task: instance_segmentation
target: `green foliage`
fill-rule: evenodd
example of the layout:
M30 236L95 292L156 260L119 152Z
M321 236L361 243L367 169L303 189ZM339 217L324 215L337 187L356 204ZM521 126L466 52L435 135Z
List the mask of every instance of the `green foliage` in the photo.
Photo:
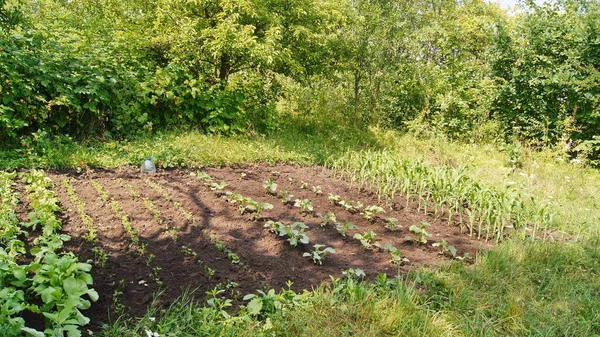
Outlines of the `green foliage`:
M433 235L425 230L432 225L424 221L421 221L419 225L420 226L414 225L412 225L409 229L410 232L416 235L417 235L416 241L421 244L426 244L427 242L427 238L432 236ZM407 241L412 241L413 239L412 237L408 236L406 238Z
M376 235L373 231L369 231L362 234L358 233L354 234L353 238L360 241L361 245L366 249L380 248L380 243L375 241L375 237Z
M331 247L327 247L324 245L320 244L316 244L312 246L314 247L312 252L307 252L303 253L303 257L306 257L312 259L315 264L323 265L322 264L323 260L326 255L330 254L334 254L337 252Z
M357 226L353 224L348 221L344 221L340 223L336 223L335 227L339 234L345 237L351 229L358 229L358 226Z

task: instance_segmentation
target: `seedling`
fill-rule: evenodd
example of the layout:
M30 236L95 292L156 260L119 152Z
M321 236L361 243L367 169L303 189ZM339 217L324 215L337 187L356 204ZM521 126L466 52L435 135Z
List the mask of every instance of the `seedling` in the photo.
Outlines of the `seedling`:
M353 214L358 212L363 206L363 204L359 201L356 202L350 201L341 200L338 204L342 206L348 211Z
M395 231L403 227L398 224L398 219L394 218L387 218L386 221L385 228L391 231Z
M282 203L285 204L289 203L294 196L291 194L286 190L281 190L279 195Z
M385 213L385 211L382 207L374 205L366 206L362 214L365 219L371 222L374 222L376 218L376 215L380 213Z
M459 260L472 260L473 258L470 253L466 252L465 252L463 256L456 256L456 259Z
M388 242L384 247L384 249L390 252L391 256L391 258L390 262L393 264L397 265L401 265L402 263L406 263L410 262L407 258L403 258L400 250Z
M337 252L331 247L327 247L324 245L320 244L316 244L312 247L314 248L312 252L307 252L303 253L303 257L307 257L312 259L315 264L317 264L322 265L322 261L325 255L330 254L334 254Z
M431 237L432 235L428 232L425 230L431 225L427 222L423 221L421 221L419 226L413 225L409 228L410 232L414 233L417 237L416 240L418 243L425 244L427 243L427 237ZM405 238L406 241L413 241L413 239L410 235Z
M306 188L308 185L309 184L303 181L301 181L300 188L302 189L306 189Z
M225 194L224 189L225 187L230 186L225 182L221 182L219 183L213 182L209 184L211 190L214 191L217 196L220 196Z
M208 184L212 183L215 180L210 175L205 172L200 172L200 170L197 174L197 179L202 180L203 180Z
M246 207L246 209L254 213L253 219L256 220L260 219L261 214L264 210L268 210L273 209L273 205L269 203L263 202L257 202L252 200L249 203Z
M329 193L328 194L328 200L334 203L334 204L338 204L341 200L341 199L340 195Z
M286 226L282 227L279 233L279 236L287 236L288 238L286 239L292 247L296 247L299 242L304 244L308 244L310 242L309 238L305 232L305 228L306 229L310 228L301 222L296 222Z
M270 220L265 223L264 227L268 229L270 232L274 233L279 234L284 225L282 222L277 222Z
M322 226L320 227L325 227L329 224L335 224L337 223L337 219L334 213L330 211L328 211L325 215L319 214L318 215L321 219L320 225Z
M376 235L373 231L369 231L362 234L358 233L354 234L353 238L360 241L362 245L365 249L371 249L375 247L380 247L380 243L375 241L375 237Z
M345 277L354 279L359 280L366 278L366 274L365 274L364 270L357 268L351 268L347 270L342 270L342 275L346 276Z
M295 202L294 206L300 208L300 212L303 213L312 213L313 211L313 207L312 203L310 199L296 199Z
M269 177L269 179L263 186L267 193L271 195L275 195L276 189L277 189L277 185L274 180L273 177Z
M452 257L456 258L456 254L457 252L455 247L451 245L448 245L448 243L446 240L442 239L440 242L436 242L431 245L434 247L440 247L440 251L439 254L442 255L446 252L450 252L452 256Z
M358 226L356 226L348 221L343 221L345 222L336 224L336 227L335 227L339 234L340 234L345 237L349 231L349 230L354 229L358 229Z
M311 190L316 194L318 195L322 194L322 190L320 186L316 185L318 186L312 186Z

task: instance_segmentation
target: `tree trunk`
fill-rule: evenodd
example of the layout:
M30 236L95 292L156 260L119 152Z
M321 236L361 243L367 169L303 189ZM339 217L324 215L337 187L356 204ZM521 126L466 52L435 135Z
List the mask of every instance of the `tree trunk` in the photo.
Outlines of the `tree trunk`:
M230 75L231 67L230 60L230 56L225 53L221 55L220 59L219 68L219 72L218 74L220 82L220 86L224 89L226 87L228 80L228 76Z

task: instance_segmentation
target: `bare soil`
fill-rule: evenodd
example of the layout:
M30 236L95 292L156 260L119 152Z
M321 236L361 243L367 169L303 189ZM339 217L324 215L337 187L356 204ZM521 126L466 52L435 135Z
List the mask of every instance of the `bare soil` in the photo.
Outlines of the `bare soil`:
M462 255L468 252L474 257L480 250L489 248L492 244L473 239L463 233L453 220L449 222L445 216L438 218L416 211L416 205L400 196L388 204L372 191L360 188L332 175L326 168L314 167L253 165L244 167L207 168L203 170L219 181L228 182L226 189L261 202L273 203L274 209L263 212L261 219L253 220L253 214L240 214L236 206L219 196L195 176L195 171L179 170L163 171L153 175L143 175L136 169L125 168L114 171L89 171L79 174L67 172L49 174L55 183L55 193L61 202L63 230L73 237L65 247L78 255L80 259L95 264L91 274L101 299L83 313L92 319L91 330L114 320L122 313L130 317L139 317L144 315L156 296L159 305L167 305L184 292L193 290L196 297L203 300L207 292L217 287L226 291L220 295L233 299L237 305L243 304L242 297L259 289L286 288L291 280L294 291L311 290L332 277L340 277L343 269L360 268L371 278L382 272L393 276L421 266L437 266L451 260L449 254L443 255L430 244L444 239ZM316 213L334 212L340 222L347 220L359 227L343 238L331 225L321 228L319 218L312 214L303 214L291 203L283 204L278 197L267 194L262 185L272 176L278 185L277 191L287 190L297 198L311 200ZM309 226L310 246L300 244L295 248L263 227L268 219L288 223L299 221ZM338 194L345 200L360 201L365 205L378 205L385 208L386 213L370 223L359 214L353 214L327 200L328 193ZM353 234L373 231L382 248L387 242L395 245L410 262L399 267L391 263L389 252L381 250L365 250L359 241L352 238ZM92 220L98 234L95 242L83 239L87 229L63 182L67 176L78 197L85 203L85 212ZM425 220L432 225L428 230L432 235L425 246L404 241L410 226ZM317 243L333 247L337 254L327 256L321 266L301 255ZM122 218L114 209L114 203L119 205L141 240L136 246L124 228ZM402 228L393 232L383 228L387 217L397 218ZM114 202L103 202L91 182L98 182ZM104 264L100 263L98 251L106 252L108 258ZM240 262L236 261L220 243L239 256ZM312 186L321 186L322 194L316 194L311 190ZM148 205L154 205L156 212L152 213ZM21 216L25 217L24 207L20 207ZM302 181L307 183L306 188L301 188Z

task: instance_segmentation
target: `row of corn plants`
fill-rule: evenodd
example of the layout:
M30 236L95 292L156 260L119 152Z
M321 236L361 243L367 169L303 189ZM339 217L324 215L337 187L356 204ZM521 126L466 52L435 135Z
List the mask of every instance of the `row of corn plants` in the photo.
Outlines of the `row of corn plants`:
M447 215L449 224L453 219L458 219L461 229L480 239L500 241L506 234L505 229L514 229L535 237L538 231L551 225L553 216L548 204L536 202L532 197L513 187L500 189L483 186L468 176L466 167L455 168L447 166L436 167L428 165L422 161L408 161L400 158L389 152L362 151L364 152L350 152L339 158L329 161L328 166L333 170L335 175L347 178L360 187L376 188L379 195L390 201L400 194L406 196L407 206L410 201L416 202L418 210L428 214L432 213L437 216Z
M61 252L65 242L71 238L67 235L59 233L63 224L56 216L56 212L60 211L59 202L52 190L54 182L42 171L33 170L22 175L30 205L29 222L20 222L14 210L21 195L14 191L16 173L0 173L0 195L2 202L0 209L1 230L0 235L0 331L3 336L20 336L26 334L36 336L79 336L81 327L89 323L89 319L83 315L81 311L89 308L98 298L96 291L89 287L93 282L90 272L91 265L79 262L75 254ZM45 331L39 331L27 326L22 314L27 311L44 317L46 324ZM36 239L26 239L33 233Z

